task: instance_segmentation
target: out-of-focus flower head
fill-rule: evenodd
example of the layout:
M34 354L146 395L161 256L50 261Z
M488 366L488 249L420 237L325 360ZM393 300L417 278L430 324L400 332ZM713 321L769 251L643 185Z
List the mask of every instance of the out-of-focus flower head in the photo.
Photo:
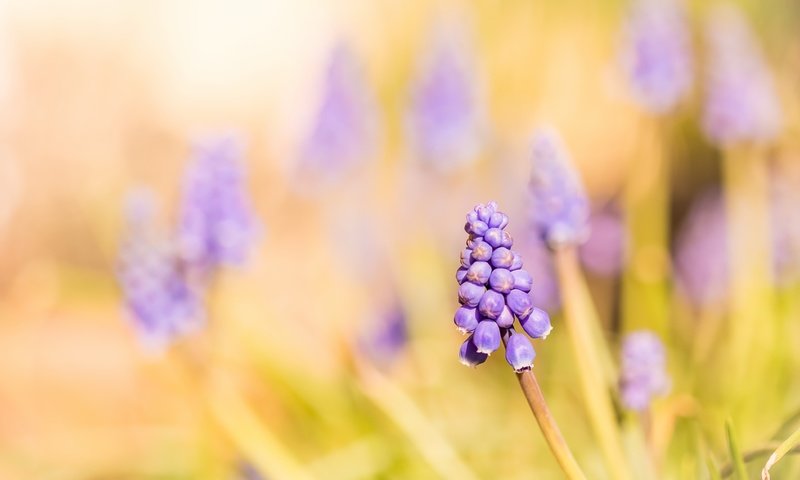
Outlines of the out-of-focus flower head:
M532 174L530 182L530 192L532 197L531 214L534 228L549 248L553 249L582 243L588 235L588 226L589 206L582 184L560 137L554 129L540 126L534 134L532 152Z
M461 253L461 264L456 274L456 278L459 284L458 299L461 305L454 317L454 322L460 332L471 335L462 344L459 354L462 363L468 366L476 366L484 362L492 352L498 349L503 337L507 337L506 360L518 372L532 368L535 353L531 343L523 334L515 332L514 323L518 319L523 330L533 338L546 338L552 329L548 314L542 310L534 307L529 294L532 287L532 277L522 266L522 257L512 250L513 240L505 230L509 218L498 210L495 201L484 204L480 204L467 214L465 229L469 235L465 249Z
M390 365L406 347L409 340L408 320L406 312L398 300L396 301L377 318L373 327L360 342L363 351L375 362L382 365Z
M729 271L726 216L723 201L717 190L703 194L692 206L679 232L676 244L675 264L680 290L696 307L705 308L721 305L727 299Z
M530 292L534 304L545 310L553 312L561 308L561 302L559 286L552 255L548 248L537 235L529 235L519 245L520 251L526 259L527 268L536 282L536 288Z
M770 200L770 210L772 249L773 260L772 265L773 274L776 284L786 286L798 282L800 278L800 223L794 220L800 210L800 194L797 187L796 179L783 173L773 174L771 179Z
M580 258L583 265L592 272L598 275L608 277L618 274L624 265L626 245L626 232L621 212L615 207L606 207L591 214L589 220L590 234L587 240L579 249Z
M206 272L222 265L239 265L244 262L258 234L259 227L247 192L245 174L242 163L243 149L241 141L235 136L207 137L196 144L193 161L185 172L177 231L177 242L181 257L189 266Z
M438 24L426 46L426 50L420 59L416 76L412 88L408 119L408 132L413 151L425 164L441 172L451 171L476 159L484 143L486 121L482 86L472 57L471 42L461 26L451 22Z
M126 307L133 324L140 336L145 347L158 351L164 348L175 337L189 332L200 325L205 317L200 291L187 281L173 245L166 237L160 235L154 223L155 201L150 190L136 190L129 195L126 202L126 226L117 261L117 277L122 290Z
M620 390L621 400L626 408L637 411L642 411L648 408L654 396L663 395L669 390L670 386L669 378L666 372L666 356L663 344L657 335L652 332L643 330L629 333L623 339L621 351Z
M631 88L636 99L645 109L655 114L663 114L673 109L691 88L693 66L691 48L691 40L684 8L679 0L634 0L630 15L626 23L622 60Z
M703 124L707 136L718 145L724 147L743 142L763 142L771 140L778 135L781 125L781 114L779 101L776 95L773 78L743 14L731 5L720 5L713 9L708 19L706 34L708 48L707 55L709 63L706 74L706 94Z
M333 49L327 70L324 77L320 103L309 133L301 149L299 163L299 174L303 177L300 181L306 181L310 177L318 181L327 182L335 181L351 172L354 167L363 163L376 154L379 134L379 123L378 111L373 91L368 82L362 65L351 48L346 43L340 43Z

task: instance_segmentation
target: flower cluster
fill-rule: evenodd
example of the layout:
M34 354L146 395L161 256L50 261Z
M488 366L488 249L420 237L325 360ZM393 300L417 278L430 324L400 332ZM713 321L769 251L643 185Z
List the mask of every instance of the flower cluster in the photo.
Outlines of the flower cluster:
M118 279L135 327L147 345L162 349L173 339L201 325L204 318L204 294L212 276L220 266L243 263L255 239L258 225L246 194L243 169L238 161L241 154L240 144L231 137L209 139L198 148L194 163L187 168L177 228L174 236L164 235L154 225L154 200L151 194L138 192L129 199L126 214L127 226L120 249L117 269Z
M160 350L174 337L192 330L201 324L204 315L201 296L197 288L189 282L183 273L172 244L157 232L154 224L155 204L151 191L138 190L128 195L126 209L126 231L117 263L117 275L132 322L146 347L155 350Z
M480 150L485 132L485 110L477 73L469 54L467 35L460 31L456 25L443 25L434 32L429 49L420 61L419 70L412 91L408 117L410 139L416 154L428 165L438 171L449 171L464 165L475 159Z
M703 125L708 137L720 146L729 146L736 143L767 141L773 139L779 132L781 121L780 105L774 89L773 79L754 37L742 13L731 6L718 6L710 15L707 29L708 57L710 64L707 70L707 86Z
M621 399L626 408L637 411L643 411L649 406L654 396L664 394L669 388L670 383L666 371L666 357L664 347L657 335L649 331L638 331L627 334L623 340L621 355L621 368L620 387Z
M634 95L644 108L655 114L665 113L672 109L690 90L692 78L692 60L690 48L691 41L685 13L679 0L636 0L627 23L625 31L626 37L623 52L623 63Z
M460 358L463 365L474 366L483 363L491 353L498 349L503 337L507 337L506 360L518 372L532 368L535 353L531 342L523 335L514 331L514 323L517 318L523 330L533 338L545 338L552 329L547 313L533 306L529 294L532 287L532 279L529 273L524 269L520 255L511 250L514 241L504 229L508 223L508 217L497 209L496 202L477 205L468 215L465 229L469 235L466 248L461 252L461 265L456 275L459 285L458 298L461 305L454 317L454 322L460 331L471 334L460 348Z
M589 203L577 173L573 166L562 141L556 131L548 128L540 128L534 133L532 152L532 174L530 182L530 192L532 196L532 215L533 225L538 235L551 249L580 244L586 239L588 232Z

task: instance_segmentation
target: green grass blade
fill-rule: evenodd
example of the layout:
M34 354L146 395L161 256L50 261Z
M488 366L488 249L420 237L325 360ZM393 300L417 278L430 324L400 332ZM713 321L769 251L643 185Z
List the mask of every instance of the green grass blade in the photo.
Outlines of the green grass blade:
M729 451L731 458L732 464L734 467L734 475L737 480L747 480L747 472L744 459L739 448L737 439L734 432L731 420L730 419L726 421L726 433Z

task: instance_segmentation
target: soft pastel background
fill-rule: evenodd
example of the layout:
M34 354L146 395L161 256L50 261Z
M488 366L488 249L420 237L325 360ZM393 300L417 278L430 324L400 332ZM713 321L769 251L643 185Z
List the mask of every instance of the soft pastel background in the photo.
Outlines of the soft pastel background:
M458 365L456 351L461 338L454 330L456 254L463 244L463 216L474 204L495 198L511 216L510 230L520 243L527 235L528 144L533 127L544 121L560 129L592 199L600 206L619 198L629 171L641 158L642 114L628 95L618 60L624 2L546 1L407 2L393 1L77 1L11 0L0 3L0 479L238 478L247 459L222 433L209 427L196 385L170 353L163 358L142 349L123 309L113 270L121 234L123 197L131 187L148 184L160 195L164 225L173 218L182 171L190 156L192 138L211 132L238 132L244 136L249 189L264 229L247 265L224 271L211 296L211 327L176 346L202 358L219 382L240 393L288 452L318 478L438 478L413 439L364 392L370 389L348 369L342 338L364 338L398 303L407 314L410 341L381 369L481 478L559 478L559 474L507 365L497 357L475 371ZM667 478L699 478L698 444L705 442L721 464L726 462L723 421L733 415L744 449L763 444L800 405L797 285L781 287L782 313L764 320L788 327L778 339L768 382L748 384L747 394L754 404L734 407L713 385L727 373L723 362L693 364L689 346L701 320L672 287L666 338L673 386L652 426ZM451 175L425 171L409 149L405 123L410 84L432 28L444 17L465 25L486 105L488 138L478 162ZM341 184L307 194L290 172L316 110L329 53L342 41L361 59L379 105L380 141L374 158ZM793 166L799 158L800 9L795 1L744 2L744 7L774 72L786 125L770 156L773 165ZM555 416L590 478L605 478L602 462L586 423L564 332L553 308L554 334L537 345L536 371ZM704 140L697 121L702 89L696 82L691 97L670 119L672 239L693 200L720 179L720 154ZM618 331L649 324L619 326L617 276L590 275L590 287L614 346ZM700 27L706 4L689 3L698 64L703 64ZM629 262L628 268L668 269L667 250ZM800 211L788 207L783 222L797 223Z

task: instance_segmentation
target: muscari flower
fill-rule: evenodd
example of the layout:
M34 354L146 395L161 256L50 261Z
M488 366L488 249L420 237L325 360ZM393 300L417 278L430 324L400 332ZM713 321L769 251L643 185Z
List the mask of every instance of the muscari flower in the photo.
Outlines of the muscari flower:
M185 172L178 224L176 235L181 257L190 266L204 272L208 272L221 265L239 265L243 263L258 234L258 224L246 190L245 175L242 163L242 144L236 137L223 136L216 138L208 138L196 145L193 162Z
M726 147L739 143L768 141L777 136L781 125L781 112L772 76L743 14L732 6L726 5L715 8L709 17L706 32L709 64L706 74L706 94L703 124L707 136L719 146Z
M345 44L339 44L333 50L323 82L323 88L319 108L312 124L310 132L301 149L299 164L299 172L304 181L309 176L326 181L335 180L343 176L375 154L378 146L378 112L374 94L368 83L363 67L353 51Z
M675 266L679 286L681 291L696 307L705 308L722 305L727 297L729 273L727 226L724 203L718 191L712 191L705 194L695 201L681 227L676 241Z
M666 393L670 384L666 371L666 357L664 347L657 335L649 331L636 331L626 335L623 340L621 352L620 393L622 402L626 408L637 411L642 411L648 408L653 397Z
M126 201L126 228L117 263L117 276L131 320L146 347L161 351L172 339L198 327L204 319L204 313L201 291L188 281L173 243L158 233L154 225L155 203L150 191L141 190L131 194Z
M455 28L440 28L433 33L428 49L421 59L412 89L408 118L408 132L413 149L424 163L438 171L449 171L473 161L477 156L482 145L485 127L485 109L478 77L466 36Z
M372 329L360 340L361 349L375 362L382 365L389 365L394 361L407 345L409 340L409 334L407 314L399 301L395 301L380 315Z
M465 229L469 235L465 248L461 254L461 265L456 274L459 285L458 298L462 306L455 312L454 321L460 332L471 335L461 344L459 355L462 363L468 366L476 366L484 362L490 354L498 349L503 337L507 337L506 360L518 372L532 368L535 353L532 344L524 335L515 331L514 324L518 320L523 330L531 337L545 339L552 329L549 317L546 312L533 306L530 296L532 281L531 275L523 268L521 256L512 250L513 240L505 230L509 218L498 210L495 201L476 206L468 215Z
M635 0L625 27L622 60L633 94L639 103L653 114L663 114L674 108L679 101L686 95L691 87L692 73L691 39L683 6L679 0Z
M530 182L530 193L532 198L531 213L533 224L537 234L551 249L580 244L585 240L588 234L587 222L589 214L588 201L577 173L558 134L554 130L547 128L540 128L534 133L532 152L532 174Z

